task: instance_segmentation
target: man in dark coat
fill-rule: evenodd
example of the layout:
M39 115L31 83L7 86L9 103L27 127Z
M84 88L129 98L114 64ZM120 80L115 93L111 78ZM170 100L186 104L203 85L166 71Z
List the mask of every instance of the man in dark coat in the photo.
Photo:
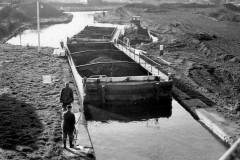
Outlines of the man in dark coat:
M69 83L66 83L65 85L65 89L64 87L61 92L60 101L62 104L63 111L66 111L66 107L71 104L74 100L73 93L72 89L69 87Z
M63 122L62 126L63 132L63 140L64 148L66 148L66 144L67 136L69 137L69 142L70 148L71 148L75 147L73 145L73 141L74 135L73 135L75 128L75 116L71 111L72 106L68 105L70 106L67 106L67 111L63 113Z

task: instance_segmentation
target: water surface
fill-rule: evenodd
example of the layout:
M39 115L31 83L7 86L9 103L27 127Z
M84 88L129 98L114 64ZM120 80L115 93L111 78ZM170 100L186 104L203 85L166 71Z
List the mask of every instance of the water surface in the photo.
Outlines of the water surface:
M155 112L155 115L152 114L148 116L144 112L140 121L139 114L137 119L128 119L129 116L123 116L123 112L114 113L106 111L96 111L100 114L97 114L94 110L91 119L99 121L89 121L88 124L89 130L94 144L97 160L107 160L105 159L113 160L216 160L227 150L221 143L196 121L174 100L172 103L172 113L168 112L166 115ZM101 116L105 122L100 121Z
M59 43L61 42L59 41L66 41L67 37L71 37L81 31L84 27L88 25L107 26L114 26L116 25L109 24L105 24L95 23L94 21L94 17L93 15L98 11L93 11L95 12L71 12L69 13L73 14L73 18L71 22L66 24L58 24L47 26L41 28L40 37L41 46L53 47L55 48L60 47ZM27 29L22 33L14 37L7 41L7 43L15 45L21 45L25 46L28 45L33 46L37 46L38 44L38 37L37 30L35 29Z

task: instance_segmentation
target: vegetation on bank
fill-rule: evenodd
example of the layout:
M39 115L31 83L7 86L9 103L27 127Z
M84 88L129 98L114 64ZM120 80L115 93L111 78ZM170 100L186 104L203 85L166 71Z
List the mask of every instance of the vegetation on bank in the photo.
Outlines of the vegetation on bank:
M35 23L36 19L36 3L27 3L29 4L24 4L12 7L11 6L7 6L1 9L0 12L0 41L4 38L12 34L14 31L27 24L31 25L31 24ZM44 19L48 19L51 20L51 19L65 16L71 18L62 11L56 9L50 5L41 3L40 8L40 17ZM64 21L64 17L63 20L58 20L60 21Z
M209 13L209 16L221 21L227 21L236 22L240 22L240 7L236 6L232 4L226 4L222 6L222 7L215 11Z

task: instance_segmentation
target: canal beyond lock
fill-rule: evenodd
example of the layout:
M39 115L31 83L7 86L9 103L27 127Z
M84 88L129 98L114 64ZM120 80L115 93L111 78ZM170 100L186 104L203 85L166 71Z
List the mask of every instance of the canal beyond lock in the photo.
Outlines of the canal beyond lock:
M104 160L108 159L115 160L120 160L124 159L129 160L206 160L216 160L228 149L197 121L192 118L190 114L183 109L175 100L173 100L171 110L159 110L152 112L151 110L147 111L146 110L139 112L137 109L135 112L127 110L128 114L123 115L122 113L110 111L110 112L94 107L89 108L88 122L88 126L93 142L97 159ZM59 47L59 42L79 32L87 25L95 25L93 16L94 12L74 12L72 22L65 24L59 24L46 27L41 30L41 44L44 46L55 47ZM21 44L37 46L37 34L36 30L26 30L21 35ZM18 45L20 44L20 36L18 35L7 42L8 43ZM96 24L103 26L111 26L111 24ZM158 108L162 108L160 104Z

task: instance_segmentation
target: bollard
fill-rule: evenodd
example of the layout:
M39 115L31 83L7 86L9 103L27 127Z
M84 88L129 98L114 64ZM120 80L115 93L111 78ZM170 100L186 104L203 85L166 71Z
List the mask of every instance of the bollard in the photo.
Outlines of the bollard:
M158 55L162 56L164 53L164 46L162 45L161 44L159 48L160 50L160 54Z
M155 96L158 103L159 101L160 92L159 87L159 83L155 83L155 87L154 85L155 89Z
M102 103L104 106L105 102L105 86L103 84L101 87L101 94L102 98L101 96L102 100Z
M60 45L63 50L64 47L64 42L62 41L60 41Z

